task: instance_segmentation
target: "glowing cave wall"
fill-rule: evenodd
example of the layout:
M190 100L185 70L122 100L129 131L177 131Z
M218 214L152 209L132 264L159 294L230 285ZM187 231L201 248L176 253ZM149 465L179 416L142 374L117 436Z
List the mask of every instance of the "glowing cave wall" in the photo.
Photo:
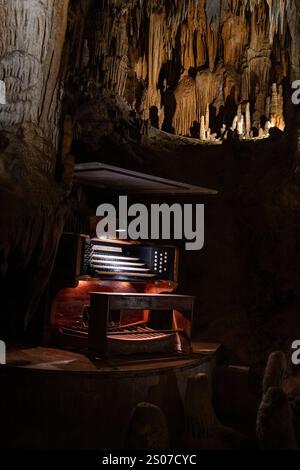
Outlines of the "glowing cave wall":
M299 75L300 20L298 1L276 0L166 0L161 1L131 0L125 2L121 0L101 0L95 5L91 31L84 42L81 59L81 66L92 64L95 70L95 79L102 90L125 98L142 119L150 121L152 125L172 133L196 137L206 140L229 137L233 132L244 138L268 136L270 127L285 128L284 109L285 84Z

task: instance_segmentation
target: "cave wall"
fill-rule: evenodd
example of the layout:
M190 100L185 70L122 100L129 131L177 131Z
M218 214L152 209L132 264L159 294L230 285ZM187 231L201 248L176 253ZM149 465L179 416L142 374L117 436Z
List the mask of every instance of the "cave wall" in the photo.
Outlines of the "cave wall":
M2 339L21 337L25 327L35 311L49 277L63 225L64 201L71 181L64 178L63 152L59 151L61 144L61 109L63 86L61 64L68 18L69 0L0 0L0 79L5 81L6 89L6 104L0 105L0 268L1 302L0 329Z

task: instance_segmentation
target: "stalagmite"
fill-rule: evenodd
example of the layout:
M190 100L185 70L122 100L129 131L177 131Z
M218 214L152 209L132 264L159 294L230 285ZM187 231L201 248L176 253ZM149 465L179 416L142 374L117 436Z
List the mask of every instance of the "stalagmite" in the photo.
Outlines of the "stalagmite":
M283 90L281 84L278 88L276 83L275 82L272 86L272 95L270 101L270 116L273 127L277 127L282 130L284 130L285 126L283 111Z
M207 103L206 111L205 122L205 126L206 132L209 132L210 115L209 109L209 106Z
M199 374L188 379L185 400L185 415L186 419L185 428L185 443L189 448L222 449L226 449L243 448L245 444L245 439L240 433L236 432L230 428L222 425L216 416L212 402L210 385L207 374Z
M200 374L188 380L185 401L186 425L186 432L196 438L206 437L206 436L210 435L219 424L211 401L211 396L208 379L205 374Z
M238 116L236 115L233 120L232 127L231 125L231 129L233 132L237 129L238 117Z
M263 379L262 389L265 394L270 387L282 387L283 383L283 379L285 374L287 370L287 360L285 354L280 351L270 353L267 363Z
M265 135L269 135L270 129L275 126L268 120L265 125Z
M256 430L257 428L257 435L261 449L268 450L296 450L297 446L295 434L293 426L291 407L287 397L282 389L278 387L270 387L264 395L258 412Z
M246 134L246 138L250 138L251 126L251 117L250 108L250 104L251 103L247 102L246 107L246 116L245 120L246 130L245 128Z
M236 126L237 132L239 136L243 136L244 134L245 128L244 121L244 117L242 113L241 105L240 104L238 108L237 121Z
M168 428L165 416L160 408L150 403L140 403L135 408L131 417L127 434L125 441L125 448L132 450L164 450L168 449L170 445Z
M205 141L206 139L206 132L205 121L205 117L203 116L201 116L200 125L200 140Z

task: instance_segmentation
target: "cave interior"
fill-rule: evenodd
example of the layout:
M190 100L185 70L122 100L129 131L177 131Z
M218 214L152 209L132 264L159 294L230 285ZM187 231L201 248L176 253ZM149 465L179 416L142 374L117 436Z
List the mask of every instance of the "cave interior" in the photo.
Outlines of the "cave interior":
M98 204L115 202L124 189L120 187L90 185L78 180L78 167L89 163L107 165L195 188L210 188L205 192L148 194L143 187L128 197L132 203L205 204L205 244L201 251L186 251L182 241L174 242L180 253L176 294L195 297L192 337L195 351L210 349L218 362L213 374L214 412L208 398L207 385L203 376L188 385L186 394L200 393L206 410L202 425L214 430L208 440L196 435L187 443L178 438L177 420L171 418L171 405L163 410L167 417L172 445L205 448L257 447L274 448L294 448L300 445L299 409L300 383L299 368L291 363L291 344L300 337L299 311L300 307L300 115L295 84L300 78L300 0L24 0L0 1L0 93L4 90L5 100L0 102L0 257L1 295L0 338L14 350L23 345L45 346L49 316L49 287L57 274L57 255L63 233L95 235L95 217ZM31 447L45 445L32 426L33 439L19 437L16 445ZM55 445L89 445L72 433L73 440L65 441L61 435ZM150 443L138 439L131 428L128 446L146 446ZM131 417L149 415L160 411L138 408ZM167 385L162 378L161 394L167 393L174 379ZM263 420L263 413L271 415L270 428ZM29 402L37 398L37 392L27 393ZM160 403L156 390L152 397L154 405ZM65 251L63 262L68 265L68 255ZM224 425L235 429L233 436Z

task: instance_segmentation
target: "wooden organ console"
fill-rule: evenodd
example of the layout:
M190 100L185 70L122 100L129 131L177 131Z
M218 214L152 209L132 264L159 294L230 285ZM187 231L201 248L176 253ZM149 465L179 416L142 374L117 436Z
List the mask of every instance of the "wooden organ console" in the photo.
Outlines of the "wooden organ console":
M176 353L191 352L191 332L194 298L173 294L177 287L178 263L178 249L170 246L157 246L132 242L101 240L73 234L63 234L50 287L51 310L49 331L51 344L61 347L83 350L102 355L115 354Z

